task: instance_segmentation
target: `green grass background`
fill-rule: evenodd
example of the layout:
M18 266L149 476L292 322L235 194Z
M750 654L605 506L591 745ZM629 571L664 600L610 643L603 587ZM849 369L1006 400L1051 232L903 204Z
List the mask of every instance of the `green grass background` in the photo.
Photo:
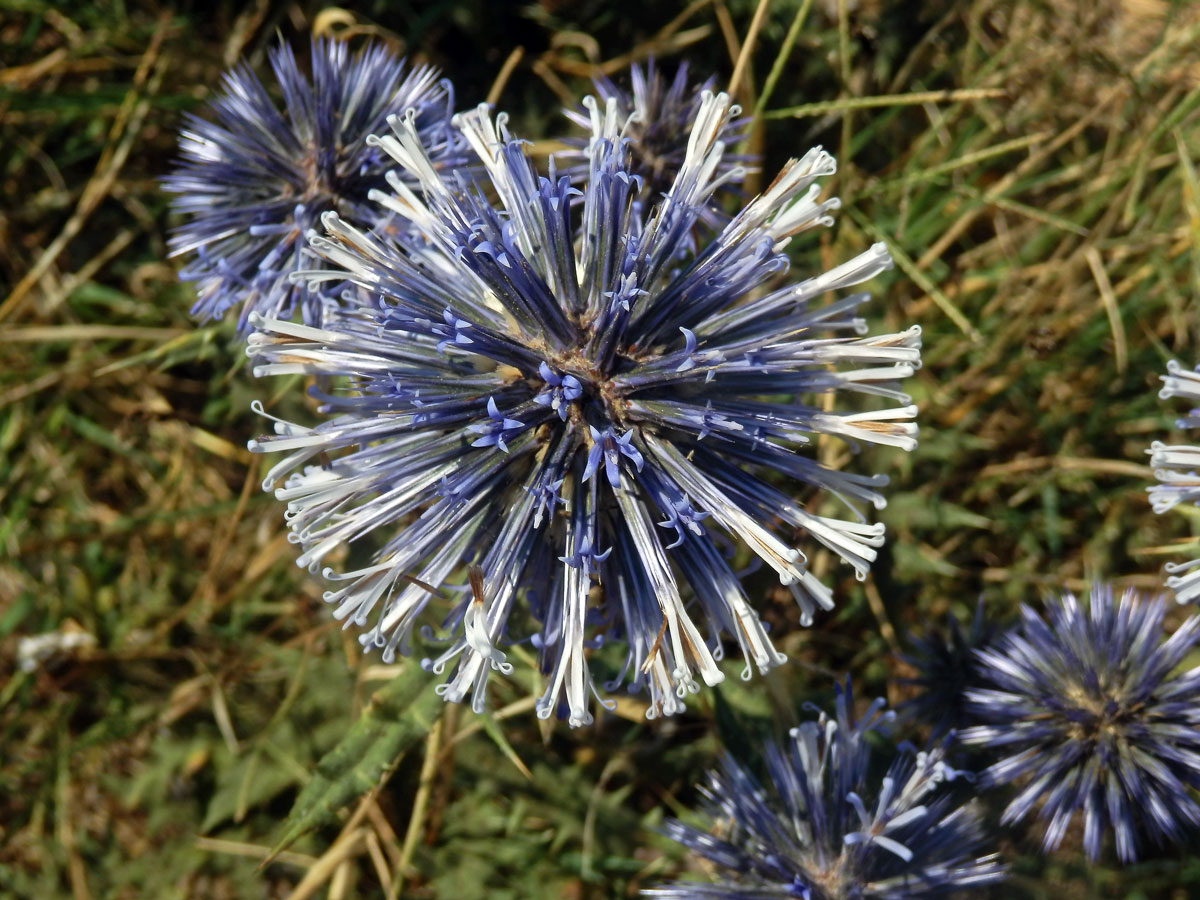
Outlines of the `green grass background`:
M804 701L829 702L833 678L851 672L861 695L904 699L898 651L909 632L982 599L1001 622L1021 603L1101 578L1155 591L1163 563L1194 550L1195 512L1151 516L1145 451L1180 411L1155 396L1167 359L1197 362L1200 225L1200 7L1170 0L772 1L754 29L756 0L620 3L375 2L336 11L311 3L125 4L0 0L0 897L26 898L619 898L687 867L681 851L653 831L664 815L687 815L700 776L722 742L739 750L798 721ZM582 732L536 722L529 666L494 684L490 717L395 697L416 666L383 667L329 620L319 585L294 566L278 503L259 490L263 466L243 448L263 426L248 410L252 398L296 419L313 416L298 381L254 382L228 323L195 328L164 243L171 221L156 180L169 169L182 111L200 109L226 67L244 54L260 71L277 32L300 48L313 28L378 38L451 74L463 107L494 92L519 133L545 139L563 132L561 106L584 93L593 72L621 73L630 59L687 60L725 85L748 42L739 90L768 179L786 158L821 142L842 164L830 187L845 203L835 228L796 247L796 272L812 271L887 239L898 267L875 283L872 330L925 329L925 368L912 380L923 436L917 452L873 451L849 460L835 444L819 448L826 460L891 474L888 547L867 584L819 557L817 570L837 583L838 610L802 632L792 605L764 580L751 582L792 663L767 677L702 693L683 717L647 724L635 699ZM1135 866L1085 865L1075 834L1049 859L1023 829L996 830L999 847L1015 869L1010 884L979 897L1179 899L1200 895L1200 841ZM96 644L19 670L18 640L48 631L85 632ZM264 866L306 784L314 827ZM349 735L369 764L345 771L324 755ZM503 85L496 75L517 48L521 52ZM994 821L1005 797L987 799Z

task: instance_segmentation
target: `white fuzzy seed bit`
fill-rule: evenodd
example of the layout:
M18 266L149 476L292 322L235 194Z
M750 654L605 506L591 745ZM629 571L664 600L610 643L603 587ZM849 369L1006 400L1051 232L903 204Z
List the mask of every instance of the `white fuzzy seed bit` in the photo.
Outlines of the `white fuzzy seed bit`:
M17 646L17 666L21 672L32 672L54 656L61 654L68 655L77 649L92 648L98 644L94 635L81 631L60 630L19 638Z

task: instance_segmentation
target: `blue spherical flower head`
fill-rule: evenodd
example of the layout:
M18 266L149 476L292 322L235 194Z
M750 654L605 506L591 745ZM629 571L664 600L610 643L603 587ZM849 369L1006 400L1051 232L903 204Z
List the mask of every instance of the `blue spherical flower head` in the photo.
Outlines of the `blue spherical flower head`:
M816 434L910 449L915 443L914 406L897 384L919 364L919 331L863 338L862 292L825 302L826 293L864 282L891 265L881 244L834 270L800 281L767 283L789 267L783 249L792 235L826 222L834 201L818 202L816 179L834 171L832 158L817 149L788 164L769 190L746 206L712 242L682 258L679 251L711 193L723 148L719 136L733 111L728 96L707 94L696 117L689 155L664 201L642 214L632 200L640 187L615 115L598 120L591 146L590 176L579 191L553 170L541 177L504 124L484 107L455 117L455 125L481 161L487 182L437 172L412 114L391 119L394 134L372 140L419 183L413 190L399 173L388 174L392 192L371 194L425 239L400 246L377 240L332 213L323 218L329 235L309 238L330 268L303 277L349 282L375 304L340 310L320 329L257 317L248 349L257 372L345 376L343 388L322 397L329 418L315 427L283 422L251 449L288 452L265 480L283 500L301 564L319 570L333 549L373 532L385 539L372 565L326 575L341 584L326 595L338 618L366 626L365 646L404 652L434 586L473 563L484 573L482 597L464 595L444 623L454 639L445 654L427 664L438 673L455 664L443 694L482 709L488 673L496 668L514 611L523 604L538 624L532 637L546 681L537 714L564 713L573 726L591 722L589 653L603 640L625 644L625 670L606 685L647 690L649 717L681 711L687 695L723 679L721 634L732 635L747 660L743 678L782 662L730 564L733 540L743 540L791 588L805 624L833 599L791 540L804 531L865 574L884 538L882 525L865 523L856 505L883 506L884 477L831 471L804 453ZM800 489L823 488L850 505L848 519L819 514L778 486L781 477ZM845 412L837 401L856 392L884 399L866 412Z
M645 68L635 63L629 70L629 90L623 89L606 76L595 80L596 100L588 99L581 108L563 110L567 117L590 134L596 134L595 120L602 115L616 115L622 137L630 142L631 169L640 179L639 202L653 203L668 192L682 168L704 94L713 92L715 76L700 82L691 79L687 62L681 63L669 81L650 59ZM721 157L712 176L712 194L736 192L747 173L747 167L756 167L757 157L726 152ZM559 155L571 175L586 179L589 159L586 140L568 137L563 142L577 149ZM728 148L740 143L746 136L747 118L738 118L738 109L735 105L716 137ZM719 207L709 203L702 210L700 219L711 226L721 227L729 220Z
M1163 640L1164 601L1143 599L1130 590L1116 602L1109 586L1096 586L1086 608L1069 593L1049 603L1046 618L1023 606L1020 623L992 648L978 653L986 686L966 694L976 719L986 723L962 731L964 743L983 745L1004 757L982 774L990 784L1021 783L1020 792L1004 811L1004 823L1022 822L1033 810L1047 824L1042 844L1047 851L1058 847L1074 814L1082 813L1084 848L1091 859L1100 857L1104 833L1112 831L1122 861L1137 859L1144 835L1159 843L1178 841L1187 829L1200 823L1200 807L1191 792L1200 785L1200 667L1181 674L1172 674L1200 639L1200 616L1193 616Z
M809 900L918 900L944 897L999 881L1005 874L995 854L979 855L985 843L979 814L973 804L960 805L946 785L962 775L947 764L941 744L920 753L907 744L897 750L883 778L872 774L880 758L872 752L870 734L891 717L877 699L860 719L855 719L849 685L837 697L835 718L824 715L793 730L787 746L765 745L766 786L729 755L701 789L709 829L703 831L675 820L666 822L665 832L711 864L714 882L677 882L643 891L643 896L724 900L755 898L803 898Z
M287 320L298 307L307 323L319 323L330 299L304 281L291 281L288 274L320 263L307 251L303 236L330 209L359 228L368 229L384 220L377 206L368 202L368 191L385 185L383 174L392 161L364 139L385 127L387 115L416 109L416 123L436 166L456 164L464 158L449 123L453 105L452 88L428 65L409 69L384 46L372 45L354 54L340 41L316 39L311 46L311 81L302 74L290 47L282 43L270 51L270 62L284 102L281 110L245 63L223 76L223 91L209 105L209 119L189 115L180 139L181 162L164 181L164 189L173 194L172 209L185 219L170 241L172 255L192 258L180 277L196 283L197 299L191 313L205 321L238 307L240 328L245 331L251 312Z
M989 645L998 636L998 629L985 618L981 600L970 622L965 627L953 613L947 614L945 629L933 628L911 639L912 651L901 656L901 660L915 670L915 674L898 680L919 689L920 693L901 707L900 714L921 721L930 726L935 737L961 728L969 721L965 691L977 682L977 651Z
M1164 513L1181 503L1200 504L1200 446L1188 445L1169 445L1155 441L1148 452L1159 483L1148 488L1153 509L1157 513ZM1168 365L1168 375L1160 376L1164 384L1158 395L1163 399L1182 397L1200 406L1200 370L1188 371L1173 359ZM1173 589L1178 603L1189 603L1200 599L1200 557L1183 563L1167 563L1165 567L1170 576L1166 580L1167 586ZM1200 409L1193 409L1190 414L1177 420L1177 427L1181 429L1200 427Z

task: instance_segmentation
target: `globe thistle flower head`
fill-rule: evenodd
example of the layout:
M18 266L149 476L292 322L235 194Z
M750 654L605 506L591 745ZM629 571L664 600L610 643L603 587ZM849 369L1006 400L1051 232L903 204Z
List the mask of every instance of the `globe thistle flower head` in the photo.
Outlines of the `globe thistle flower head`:
M282 42L270 50L270 63L284 101L281 109L245 62L223 77L223 90L209 105L209 118L189 115L180 138L180 163L164 181L164 189L174 195L171 206L185 220L170 240L172 256L191 257L180 278L196 283L197 299L191 313L201 319L220 318L228 309L239 307L239 327L244 331L253 312L287 320L298 307L307 323L318 323L331 299L305 282L289 280L289 273L315 265L302 237L330 209L358 227L369 229L383 218L367 196L372 188L386 186L382 175L392 162L377 148L365 143L367 135L386 127L386 116L415 108L417 124L438 166L450 165L463 158L449 125L454 93L431 66L409 68L383 45L370 45L353 55L343 41L314 39L311 50L311 80L303 75L291 48Z
M947 614L945 629L933 628L922 634L911 638L912 650L900 659L914 670L916 674L899 680L919 690L920 694L900 706L901 715L927 724L936 737L962 728L968 720L965 695L967 688L976 682L977 650L989 645L999 631L984 617L982 599L976 606L975 613L965 627L952 612Z
M919 900L945 896L1000 881L1005 873L995 854L979 855L984 842L980 817L972 804L960 805L946 784L966 780L945 761L944 744L919 753L910 745L900 746L882 778L873 775L871 735L892 718L877 699L860 719L854 719L850 684L838 694L834 718L824 714L794 729L786 746L765 745L766 785L762 784L729 755L701 789L709 829L703 831L673 819L665 824L666 833L709 862L716 871L714 883L678 882L643 891L647 897L729 900L776 897L815 900Z
M1159 483L1148 488L1153 510L1157 513L1164 513L1182 503L1197 504L1200 500L1200 446L1188 445L1169 445L1157 441L1152 443L1149 453L1155 476ZM1169 575L1165 582L1174 592L1178 603L1189 603L1200 599L1200 557L1183 563L1168 562L1165 567ZM1200 371L1187 371L1175 360L1168 362L1168 374L1160 377L1164 384L1159 393L1160 398L1167 399L1179 396L1200 405ZM1181 429L1200 427L1200 409L1193 409L1188 415L1178 419L1176 425Z
M802 623L832 604L832 592L813 575L792 537L803 529L864 575L883 540L882 525L865 523L858 506L882 507L885 478L828 470L802 452L816 434L911 449L915 442L914 408L897 383L919 365L919 330L864 338L860 292L823 304L821 296L865 281L891 265L879 244L843 266L801 281L768 287L767 279L789 267L782 250L792 235L827 222L831 201L818 202L816 179L833 171L833 160L819 149L791 162L769 190L746 206L713 241L682 259L679 251L713 188L723 126L733 112L728 96L707 94L700 106L688 158L665 200L644 213L633 203L640 186L615 115L597 120L588 180L578 189L553 169L540 176L500 114L493 119L484 105L453 121L480 161L485 176L437 173L412 114L391 118L392 135L371 139L418 182L415 190L396 172L373 198L418 230L425 243L381 242L331 212L322 218L329 235L308 238L328 267L295 276L349 283L376 302L337 310L321 329L258 317L247 350L260 374L344 376L345 387L320 395L327 418L315 427L281 421L251 449L287 452L264 482L283 501L300 562L339 585L325 595L340 620L372 627L361 640L390 658L405 650L435 587L471 563L481 570L483 591L462 596L444 621L451 646L427 667L450 675L440 692L482 710L488 674L500 668L514 610L522 605L537 623L531 635L546 683L537 714L563 713L574 726L592 721L590 651L604 640L625 645L624 670L602 687L611 691L623 682L648 694L648 717L679 712L687 695L723 680L721 634L732 635L746 660L743 678L783 662L732 569L726 551L738 539L771 566L799 603ZM849 518L817 515L766 477L772 474L843 498ZM374 532L384 540L372 564L340 573L323 562L336 547ZM883 407L857 412L812 402L822 394L879 396Z
M595 100L590 98L580 108L563 110L570 120L590 134L595 134L594 117L612 113L618 120L621 137L630 142L631 170L641 178L638 201L653 203L670 189L684 163L693 129L705 93L712 93L716 79L712 76L701 82L692 80L687 62L680 62L673 78L668 79L651 59L644 68L634 63L629 71L630 90L623 89L605 75L595 79ZM756 164L757 157L726 152L721 155L713 181L713 192L735 192L747 173L747 168ZM569 167L568 173L579 178L587 177L588 141L565 137L564 142L576 149L559 155ZM739 117L739 107L733 106L729 117L722 122L717 138L729 149L745 138L748 119ZM702 209L700 220L718 229L729 219L718 206L709 203Z
M985 746L1003 757L982 774L988 784L1020 783L1020 790L1003 813L1004 824L1022 821L1035 811L1046 827L1042 843L1047 851L1058 848L1075 813L1082 815L1084 848L1091 859L1099 858L1105 833L1112 832L1121 861L1137 859L1146 835L1159 844L1179 840L1187 829L1200 823L1200 806L1190 792L1200 786L1200 667L1175 675L1174 671L1200 640L1200 616L1191 616L1164 641L1162 633L1165 604L1161 599L1144 599L1129 590L1117 602L1109 586L1096 586L1086 607L1069 593L1049 603L1045 617L1023 606L1020 623L989 649L978 651L985 686L969 691L967 697L979 724L961 732L963 743Z

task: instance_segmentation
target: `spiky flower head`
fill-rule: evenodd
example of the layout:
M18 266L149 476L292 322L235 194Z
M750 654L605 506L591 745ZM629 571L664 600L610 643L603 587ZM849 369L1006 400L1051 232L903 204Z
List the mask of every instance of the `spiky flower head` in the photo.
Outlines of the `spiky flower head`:
M911 651L901 656L901 660L914 670L914 674L898 680L915 688L921 692L900 707L900 713L906 717L920 721L930 726L935 737L959 729L967 722L965 691L976 682L977 659L976 651L985 647L998 635L998 629L984 616L983 605L980 601L971 620L965 627L953 612L947 614L945 628L935 627L911 638Z
M729 562L730 538L739 539L771 566L799 603L803 624L833 600L792 541L803 530L865 574L884 538L882 525L864 522L853 503L882 507L885 478L831 471L802 452L819 433L908 449L915 445L914 406L897 384L919 364L919 330L862 339L861 292L823 303L824 294L868 280L892 264L882 244L828 272L778 287L766 282L789 267L783 249L792 235L827 222L834 201L817 202L817 179L834 171L833 159L819 149L789 163L768 191L745 207L712 242L681 260L680 241L690 232L712 189L730 98L707 94L698 113L688 155L667 197L643 216L631 201L640 186L615 115L597 119L588 181L580 194L565 177L539 177L522 144L482 106L453 120L487 172L484 186L464 174L440 177L411 115L391 119L394 135L372 139L420 182L418 192L390 173L392 192L371 195L420 231L427 244L378 242L332 213L323 217L330 236L309 239L332 268L309 276L349 282L375 303L341 310L321 330L258 317L248 349L257 372L347 376L345 388L321 397L330 418L313 427L284 422L251 449L289 451L264 482L287 504L292 538L304 548L298 562L316 571L334 549L374 531L387 536L372 564L326 575L340 584L326 595L338 619L374 627L360 639L391 657L407 650L410 633L436 587L469 563L482 568L483 588L457 601L445 622L453 637L449 650L428 664L436 673L458 660L442 694L482 708L489 670L509 671L500 642L524 638L508 625L522 598L538 623L533 638L547 682L536 711L545 718L562 708L573 726L591 722L589 649L602 639L625 642L626 665L607 690L626 679L649 691L648 716L678 712L687 694L722 680L720 634L732 634L747 661L743 678L782 662ZM781 476L796 489L821 487L852 505L849 521L817 513L778 486ZM836 402L849 393L869 393L901 405L864 412L842 412Z
M386 116L416 110L415 122L436 167L454 164L463 158L449 125L454 100L451 85L429 66L410 68L383 45L369 45L353 55L344 41L315 39L311 48L311 80L303 74L290 47L282 42L270 50L270 63L283 98L282 109L245 62L223 76L223 91L209 105L209 118L189 115L180 138L180 162L163 187L174 195L171 208L185 219L170 240L172 256L191 257L180 278L196 283L197 299L191 313L204 321L239 306L239 327L245 331L251 312L288 320L298 306L306 322L319 323L330 299L306 282L290 280L290 273L315 266L302 238L325 211L336 211L342 219L366 230L383 221L377 206L368 202L369 190L385 186L383 174L393 163L366 139L386 127Z
M597 116L608 115L616 117L622 138L629 141L631 169L639 178L638 201L654 203L670 189L687 156L695 122L705 93L712 93L716 78L711 76L702 82L691 79L687 62L681 62L669 81L651 59L644 68L634 63L628 73L630 88L626 90L604 75L594 81L596 96L585 98L582 108L563 110L567 117L586 132L595 135ZM721 156L711 177L713 195L737 188L747 175L747 167L757 163L756 157L731 153L728 149L745 139L747 120L739 117L740 109L734 105L716 137L727 149ZM579 149L559 156L568 166L568 174L587 177L590 160L586 140L565 137L564 142ZM728 218L717 206L707 203L699 217L710 225L723 226Z
M1021 783L1020 791L1004 811L1003 823L1021 822L1037 808L1037 818L1047 824L1042 844L1047 851L1058 847L1074 814L1082 813L1084 848L1091 859L1100 857L1104 833L1113 831L1118 855L1123 862L1138 858L1144 834L1159 843L1180 840L1186 828L1200 824L1200 806L1190 792L1200 786L1200 668L1172 674L1200 639L1200 616L1191 616L1164 641L1163 621L1166 604L1160 599L1144 599L1130 589L1116 602L1110 586L1095 586L1086 607L1069 593L1048 603L1046 617L1023 605L1020 623L991 648L978 653L986 686L966 694L977 720L987 723L964 730L960 737L967 744L983 745L1004 757L982 773L987 784Z
M837 696L835 718L824 715L793 729L786 746L765 745L766 787L728 754L701 790L709 828L703 831L673 819L666 823L665 832L713 865L714 883L678 882L643 891L650 897L728 900L799 898L806 900L920 900L943 897L1000 881L1005 873L995 854L979 854L985 844L981 820L974 803L961 804L947 785L961 775L945 761L944 744L918 753L910 744L896 749L883 778L877 775L880 754L872 751L870 735L893 716L877 699L859 719L854 718L850 684Z
M1181 503L1200 504L1200 446L1188 445L1168 445L1157 441L1152 443L1149 452L1154 473L1159 483L1148 488L1153 510L1157 513L1164 513ZM1200 557L1183 563L1168 562L1165 567L1169 575L1166 581L1167 586L1173 589L1178 603L1189 603L1200 599ZM1158 394L1163 399L1182 397L1200 406L1200 371L1187 371L1175 360L1168 362L1168 374L1160 377L1164 384ZM1190 414L1177 420L1177 427L1181 429L1200 427L1200 409L1193 409Z

